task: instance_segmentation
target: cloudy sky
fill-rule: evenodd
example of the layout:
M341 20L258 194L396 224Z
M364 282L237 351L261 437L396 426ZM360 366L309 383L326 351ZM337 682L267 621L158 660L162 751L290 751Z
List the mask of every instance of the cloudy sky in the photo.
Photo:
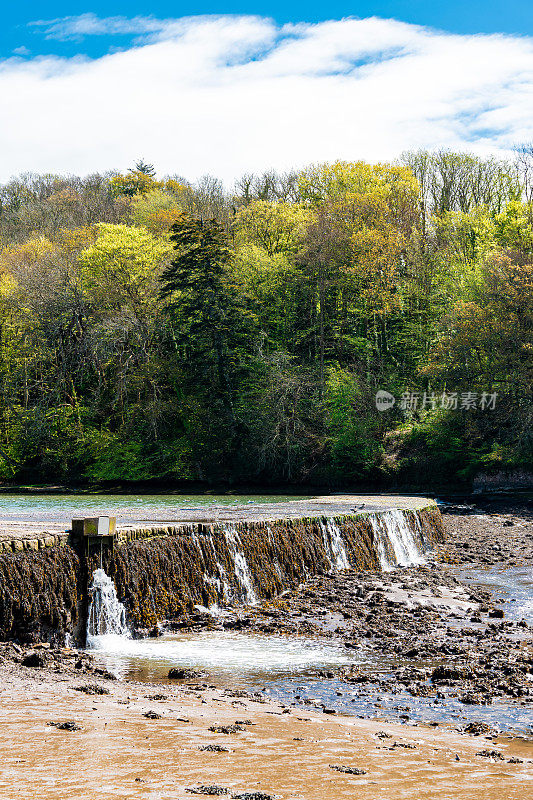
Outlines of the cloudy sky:
M483 153L506 153L517 143L533 140L533 33L530 10L522 17L508 13L504 26L489 1L479 5L479 27L468 13L459 25L429 12L433 5L414 1L372 4L381 15L324 19L310 8L307 22L278 13L275 19L262 13L209 14L190 16L143 13L138 3L129 3L130 15L103 16L61 2L57 16L39 13L4 24L0 68L0 154L0 180L25 171L86 172L113 168L125 169L140 157L155 164L160 175L178 173L192 179L208 172L230 182L242 173L272 167L283 169L336 158L377 160L393 158L406 149L446 147ZM419 7L418 17L405 13L405 7ZM397 18L385 17L386 10L398 11ZM371 4L364 2L362 12L371 11ZM504 5L512 12L513 0Z

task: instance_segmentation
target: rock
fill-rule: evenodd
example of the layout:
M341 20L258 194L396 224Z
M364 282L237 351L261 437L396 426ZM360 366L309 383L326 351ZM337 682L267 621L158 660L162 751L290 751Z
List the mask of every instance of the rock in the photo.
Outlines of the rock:
M94 670L94 674L108 680L117 680L117 676L105 669L95 668Z
M269 794L264 793L259 791L260 792L247 792L235 794L231 795L234 800L274 800L274 796Z
M146 711L143 715L145 718L154 720L163 718L162 717L162 715L161 715L156 712L152 710Z
M83 729L79 726L76 722L70 721L56 722L52 721L47 723L48 726L55 727L60 730L73 731L78 731Z
M479 693L467 692L459 697L460 702L470 705L480 705L489 704L492 702L491 698L487 698Z
M468 724L463 728L463 732L472 735L477 736L490 734L494 732L494 730L491 726L486 723L479 721L475 721Z
M505 760L501 752L494 750L487 750L487 749L476 753L476 755L486 758L497 760Z
M21 664L24 666L36 668L41 668L45 666L46 662L45 656L41 653L31 652L22 658Z
M357 775L364 775L368 773L366 771L356 767L351 767L336 765L329 765L331 769L343 773Z
M185 791L194 794L199 794L215 796L229 795L230 791L227 787L213 786L206 786L202 785L197 787L191 788L186 788Z
M75 691L82 692L89 695L109 695L110 693L108 689L97 684L87 684L77 687L73 687Z
M217 725L209 727L210 732L226 734L227 735L241 732L245 729L240 725L224 725L216 726Z
M200 752L201 751L212 752L229 752L229 749L220 745L215 744L212 744L208 745L199 747Z
M488 613L489 618L503 619L504 617L504 611L501 609L490 609Z
M431 672L431 680L434 681L448 680L453 681L463 680L474 676L469 669L453 666L439 665Z
M173 679L186 679L202 677L206 677L207 673L189 668L171 668L168 673L168 678Z

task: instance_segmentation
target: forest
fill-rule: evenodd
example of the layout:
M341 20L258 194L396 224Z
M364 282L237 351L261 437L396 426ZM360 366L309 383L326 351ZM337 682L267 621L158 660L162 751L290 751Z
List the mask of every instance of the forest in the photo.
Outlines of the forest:
M129 171L77 176L25 174L0 186L0 481L97 485L137 483L219 486L467 486L477 472L530 467L533 460L533 145L518 148L508 160L445 151L405 153L396 163L335 162L281 174L272 171L242 177L231 190L210 175L192 183L178 175L158 177L152 165L139 160ZM375 401L379 391L389 398L384 407Z

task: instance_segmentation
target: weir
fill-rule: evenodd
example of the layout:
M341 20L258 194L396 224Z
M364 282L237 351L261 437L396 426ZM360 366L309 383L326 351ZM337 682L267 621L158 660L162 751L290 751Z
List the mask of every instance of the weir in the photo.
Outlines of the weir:
M41 638L63 642L67 633L79 641L102 632L122 635L126 630L126 617L131 628L150 628L163 620L186 618L199 606L252 605L262 599L271 599L310 576L345 570L386 570L398 566L421 563L433 545L443 537L442 523L436 503L428 499L388 496L335 496L229 511L209 519L202 512L182 513L180 518L150 526L121 522L114 528L113 519L106 518L99 529L99 519L73 521L71 530L58 536L54 544L32 546L0 553L0 637L32 641Z

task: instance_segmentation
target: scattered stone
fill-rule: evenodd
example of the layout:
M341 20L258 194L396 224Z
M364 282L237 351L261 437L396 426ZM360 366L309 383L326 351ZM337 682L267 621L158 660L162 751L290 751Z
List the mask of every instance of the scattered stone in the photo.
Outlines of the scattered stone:
M217 785L209 786L202 785L197 787L191 788L186 788L185 791L194 794L198 794L215 796L228 795L230 794L230 790L225 787L215 786Z
M79 731L83 728L74 721L68 721L58 722L52 721L47 723L48 726L54 727L60 730L73 731Z
M84 693L88 695L109 695L110 693L108 689L97 684L86 684L76 687L71 687L76 691Z
M363 770L356 767L350 767L338 765L329 765L331 769L335 770L335 771L348 774L359 775L363 775L367 774L366 770Z

